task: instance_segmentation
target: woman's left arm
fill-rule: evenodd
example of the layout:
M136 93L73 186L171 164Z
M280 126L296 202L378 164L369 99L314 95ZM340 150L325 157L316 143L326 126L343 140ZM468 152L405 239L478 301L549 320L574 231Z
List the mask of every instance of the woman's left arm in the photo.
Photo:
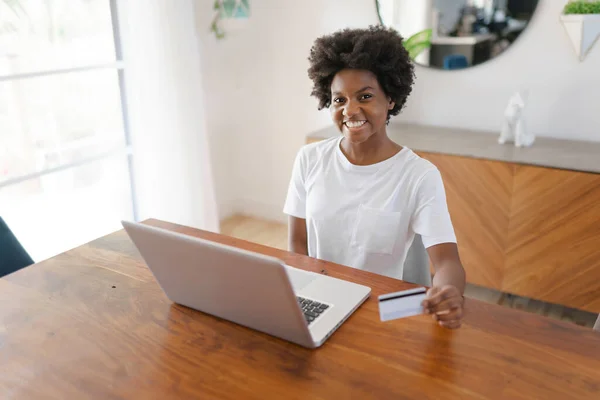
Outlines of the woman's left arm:
M441 326L452 328L457 328L461 326L463 315L463 295L465 287L465 272L460 260L457 245L454 243L444 243L432 246L427 249L427 250L435 270L432 288L428 291L427 298L424 302L423 305L426 312L432 314L433 318L437 320Z
M456 243L444 243L432 246L427 249L429 257L434 267L435 272L433 282L433 287L441 287L449 285L456 287L462 296L464 292L465 284L465 272L460 260L458 250Z

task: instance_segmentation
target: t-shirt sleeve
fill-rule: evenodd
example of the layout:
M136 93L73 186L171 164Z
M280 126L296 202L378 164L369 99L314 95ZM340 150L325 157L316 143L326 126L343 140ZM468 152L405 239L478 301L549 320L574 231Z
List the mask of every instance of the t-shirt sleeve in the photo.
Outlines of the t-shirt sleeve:
M416 207L412 222L413 231L417 234L421 235L423 243L426 248L443 243L456 243L456 238L447 205L445 191L441 176L437 168L426 173L417 189L416 203Z
M297 155L294 162L291 179L289 183L288 191L283 211L286 214L299 218L306 219L306 207L305 168L305 164L303 152L301 149Z

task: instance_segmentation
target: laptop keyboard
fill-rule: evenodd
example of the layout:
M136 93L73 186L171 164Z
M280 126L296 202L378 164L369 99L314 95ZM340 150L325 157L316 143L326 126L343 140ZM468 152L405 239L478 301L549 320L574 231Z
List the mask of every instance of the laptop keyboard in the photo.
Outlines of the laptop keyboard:
M313 322L320 316L321 316L324 311L329 308L329 305L297 296L298 302L303 312L307 322L309 325Z

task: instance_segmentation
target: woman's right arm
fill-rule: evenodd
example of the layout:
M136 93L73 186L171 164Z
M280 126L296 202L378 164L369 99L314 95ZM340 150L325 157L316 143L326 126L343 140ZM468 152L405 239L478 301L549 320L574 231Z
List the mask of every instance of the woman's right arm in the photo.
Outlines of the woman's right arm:
M308 255L307 238L306 220L305 219L289 216L288 221L288 247L289 251L299 254Z

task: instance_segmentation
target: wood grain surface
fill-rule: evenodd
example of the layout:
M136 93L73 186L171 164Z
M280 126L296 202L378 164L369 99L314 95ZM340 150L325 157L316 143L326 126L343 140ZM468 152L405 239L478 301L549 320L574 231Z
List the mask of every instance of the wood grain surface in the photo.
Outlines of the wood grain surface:
M514 165L495 161L473 159L461 157L419 152L420 156L430 161L440 170L446 191L448 205L457 238L461 260L466 270L468 282L497 290L502 288L508 232Z
M13 399L300 399L600 399L600 335L592 330L530 314L470 300L466 300L466 319L463 327L455 332L441 328L425 315L383 323L379 319L376 295L413 287L401 281L224 236L150 219L149 224L278 257L291 265L368 285L374 290L371 297L319 350L308 350L273 337L171 303L162 292L126 234L120 231L0 279L0 399Z
M502 290L600 314L600 174L595 174L517 165L514 183L505 273Z

